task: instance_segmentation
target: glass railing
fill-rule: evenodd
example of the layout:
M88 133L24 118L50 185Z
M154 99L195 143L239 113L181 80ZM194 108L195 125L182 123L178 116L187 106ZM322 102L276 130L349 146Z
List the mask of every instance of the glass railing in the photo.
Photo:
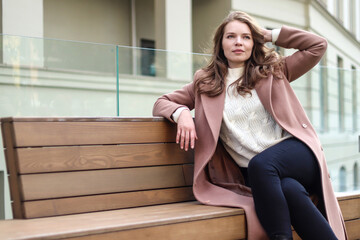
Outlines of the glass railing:
M115 60L116 54L114 46L108 45L37 38L32 38L4 35L0 37L2 49L1 53L0 78L1 89L0 100L0 108L1 116L44 116L65 115L69 116L100 115L116 115L116 64Z
M190 53L111 45L49 39L1 35L0 40L0 82L1 86L0 107L0 116L51 116L55 115L78 116L127 116L131 115L144 116L151 115L151 102L154 102L159 95L178 88L191 81L194 71L204 65L208 55Z
M123 116L151 116L151 112L153 104L160 95L173 91L180 88L184 85L192 80L194 72L201 67L206 65L208 55L191 53L160 50L141 48L133 48L122 46L117 46L118 58L118 92L118 115Z
M151 116L153 104L160 95L176 90L192 80L195 71L206 65L210 55L113 45L5 35L0 35L0 117L9 116ZM332 181L335 191L352 191L360 189L360 162L359 143L360 121L360 71L352 69L341 69L323 66L317 66L299 80L291 84L319 134L327 159ZM0 176L6 176L4 158L1 151L0 160ZM7 194L4 199L10 199Z
M332 180L334 189L339 192L356 191L360 191L360 169L359 171L360 158L360 71L353 69L344 69L332 67L323 67L321 70L326 74L326 78L322 79L323 88L319 89L323 92L323 102L322 106L323 110L323 132L319 135L324 146L325 155L326 155L330 173Z

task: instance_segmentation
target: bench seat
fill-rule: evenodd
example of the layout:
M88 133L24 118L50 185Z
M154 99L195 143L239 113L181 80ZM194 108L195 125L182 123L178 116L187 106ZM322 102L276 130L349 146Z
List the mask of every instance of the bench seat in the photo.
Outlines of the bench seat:
M201 236L201 239L228 239L245 238L244 220L244 210L224 207L215 207L203 205L195 201L190 202L178 203L144 207L89 213L43 218L33 219L26 219L6 220L0 222L0 239L59 239L63 238L72 239L108 239L109 237L117 239L195 239Z

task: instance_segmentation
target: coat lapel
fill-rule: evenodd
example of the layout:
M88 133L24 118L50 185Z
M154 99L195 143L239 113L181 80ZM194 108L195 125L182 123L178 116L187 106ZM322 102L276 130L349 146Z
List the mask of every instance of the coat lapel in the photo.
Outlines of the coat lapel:
M255 87L255 89L260 100L266 110L273 116L274 116L274 110L272 106L271 100L273 79L273 77L270 73L270 75L267 79L263 79L259 81Z
M218 139L222 120L223 114L224 105L225 97L225 92L224 90L221 94L215 97L211 97L207 96L204 94L201 95L201 99L206 118L210 128L216 144Z

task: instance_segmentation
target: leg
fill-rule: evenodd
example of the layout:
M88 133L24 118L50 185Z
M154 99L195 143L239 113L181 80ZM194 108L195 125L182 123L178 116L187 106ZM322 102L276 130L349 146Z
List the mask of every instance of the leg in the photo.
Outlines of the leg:
M281 181L281 186L289 208L291 218L291 222L295 230L302 239L326 239L328 240L337 239L325 218L316 207L311 200L307 191L299 182L292 178L283 178Z
M317 162L311 150L302 142L295 138L291 138L281 142L267 149L256 156L250 162L248 168L249 180L252 190L255 204L255 208L258 215L259 219L271 239L276 235L281 235L286 236L291 240L291 220L288 202L283 192L281 180L289 177L294 179L298 182L308 191L312 191L319 181L319 170Z
M291 220L286 200L281 188L281 181L277 167L270 159L275 158L275 155L283 155L281 148L279 153L272 151L275 147L272 147L255 156L250 162L248 166L248 174L250 186L251 187L255 205L255 209L259 220L270 238L275 240L275 236L280 235L287 237L288 239L292 239Z

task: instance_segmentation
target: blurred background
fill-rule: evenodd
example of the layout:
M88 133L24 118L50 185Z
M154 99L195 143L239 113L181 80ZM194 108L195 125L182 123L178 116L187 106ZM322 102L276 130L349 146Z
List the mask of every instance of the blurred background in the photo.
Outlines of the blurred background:
M360 135L360 0L164 0L0 0L0 117L11 116L151 116L152 106L159 96L179 88L191 81L195 71L205 65L209 56L214 31L228 13L233 10L245 11L254 17L262 27L272 29L287 25L313 32L326 38L329 44L326 54L315 68L292 84L295 91L320 137L327 159L333 187L336 192L359 191L360 187ZM0 219L12 218L5 161L2 150L0 156ZM294 50L268 45L284 55L292 54Z

